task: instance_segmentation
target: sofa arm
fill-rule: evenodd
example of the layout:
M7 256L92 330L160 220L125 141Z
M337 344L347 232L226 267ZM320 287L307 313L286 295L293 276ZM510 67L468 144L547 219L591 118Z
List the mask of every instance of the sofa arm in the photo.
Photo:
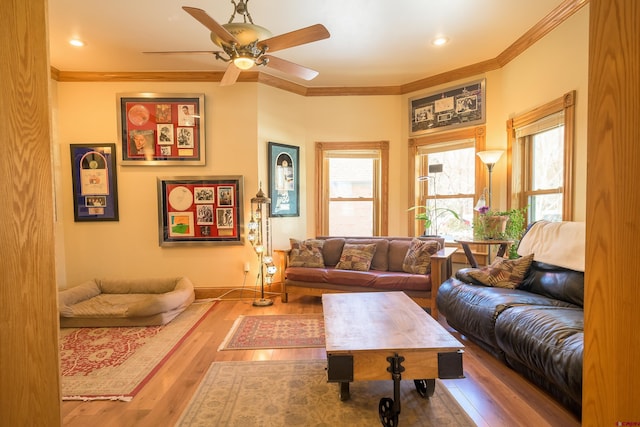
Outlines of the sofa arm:
M436 302L437 293L441 284L452 275L452 256L458 249L454 247L446 247L431 256L431 271L430 275L431 283L431 315L434 319L438 319L438 312Z
M291 249L276 249L272 251L278 255L276 260L277 264L277 270L280 278L281 296L281 301L286 303L288 300L286 291L285 278L285 271L288 266L289 256Z

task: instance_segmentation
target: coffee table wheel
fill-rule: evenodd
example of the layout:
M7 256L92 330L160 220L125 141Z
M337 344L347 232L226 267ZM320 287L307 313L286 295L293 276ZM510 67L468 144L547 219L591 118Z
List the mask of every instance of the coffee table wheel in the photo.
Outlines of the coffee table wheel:
M395 411L393 399L389 398L382 398L379 403L379 417L381 422L383 426L388 427L394 427L398 425L398 412Z
M435 389L435 379L415 379L414 382L417 391L421 397L426 398L433 396Z
M340 382L339 385L340 386L339 391L340 400L342 401L346 401L350 399L350 395L349 382Z

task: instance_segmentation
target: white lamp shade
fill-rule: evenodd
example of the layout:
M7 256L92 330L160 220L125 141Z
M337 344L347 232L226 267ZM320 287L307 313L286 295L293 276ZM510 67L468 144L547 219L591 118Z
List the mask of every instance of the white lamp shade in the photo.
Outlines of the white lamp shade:
M242 70L247 70L251 68L255 63L253 59L251 58L241 56L236 58L233 61L236 67L237 67Z
M482 194L478 200L477 204L475 205L474 210L479 211L480 211L480 209L488 206L486 200L484 196L484 194Z
M487 150L489 151L484 151L478 152L476 153L484 164L493 164L497 163L503 154L505 152L502 150Z

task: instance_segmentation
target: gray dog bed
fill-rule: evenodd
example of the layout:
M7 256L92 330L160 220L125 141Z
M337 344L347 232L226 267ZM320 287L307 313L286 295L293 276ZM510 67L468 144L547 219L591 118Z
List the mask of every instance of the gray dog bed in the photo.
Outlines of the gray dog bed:
M96 279L85 282L79 285L59 292L59 303L60 327L98 327L143 326L163 325L169 322L188 307L195 299L193 284L186 276L177 278L145 279Z

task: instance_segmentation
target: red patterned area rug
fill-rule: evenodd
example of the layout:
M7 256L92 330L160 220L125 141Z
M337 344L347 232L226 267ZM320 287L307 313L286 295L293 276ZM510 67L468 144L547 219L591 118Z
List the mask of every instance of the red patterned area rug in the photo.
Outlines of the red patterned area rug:
M59 345L61 364L61 384L63 400L115 400L130 401L173 353L216 303L204 302L195 302L169 323L163 326L141 327L87 328L61 328Z
M218 350L267 349L315 347L324 347L325 341L324 323L322 314L293 314L291 315L275 315L241 316L237 319Z

